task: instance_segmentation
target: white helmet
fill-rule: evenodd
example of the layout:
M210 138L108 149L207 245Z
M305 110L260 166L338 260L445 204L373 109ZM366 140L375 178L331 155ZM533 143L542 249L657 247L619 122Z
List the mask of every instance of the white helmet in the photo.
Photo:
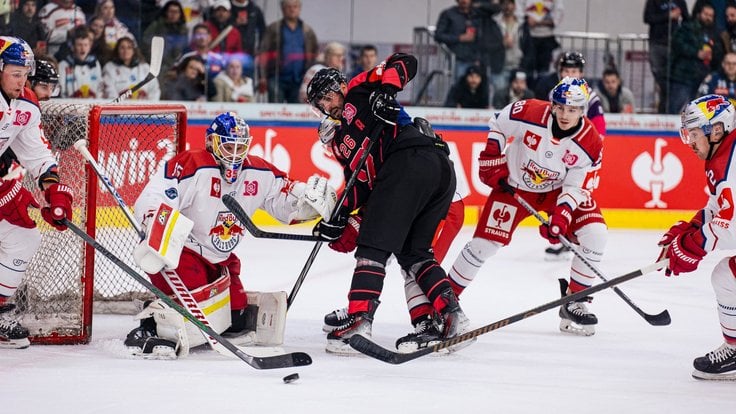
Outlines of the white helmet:
M571 77L565 77L556 85L552 91L552 102L557 104L581 107L586 108L590 95L590 89L587 83L584 79L578 79Z
M736 112L733 105L727 99L720 95L710 94L696 99L690 102L681 113L681 120L680 137L685 144L692 143L689 131L696 128L701 128L703 132L708 138L710 143L710 136L713 130L713 126L719 123L723 123L724 137L733 130L735 120Z

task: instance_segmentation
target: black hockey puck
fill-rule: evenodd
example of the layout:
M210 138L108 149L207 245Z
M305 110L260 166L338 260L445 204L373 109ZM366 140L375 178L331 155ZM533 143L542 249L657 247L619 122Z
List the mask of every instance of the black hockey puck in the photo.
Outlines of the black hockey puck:
M299 375L298 373L295 373L288 375L283 378L284 383L289 384L287 383L291 383L299 379Z

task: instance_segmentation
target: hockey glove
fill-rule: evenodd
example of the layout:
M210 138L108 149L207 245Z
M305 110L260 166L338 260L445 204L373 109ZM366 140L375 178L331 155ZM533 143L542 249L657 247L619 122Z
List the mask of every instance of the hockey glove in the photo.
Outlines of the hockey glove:
M44 207L41 211L43 219L58 230L62 231L67 229L66 225L60 223L59 221L63 219L72 220L72 204L73 198L71 188L62 184L55 183L45 190L45 200L49 203L49 207Z
M392 85L384 84L377 90L371 93L369 99L369 103L374 116L384 123L391 125L396 125L401 108L396 100L396 96L398 89Z
M0 182L0 218L7 221L11 224L25 228L36 228L36 223L28 216L28 207L32 207L39 208L40 206L31 193L21 185L20 181L16 180L10 180Z
M505 155L498 154L494 155L486 149L480 153L479 160L479 177L482 182L494 189L499 189L501 181L506 179L509 175L509 171Z
M542 224L539 228L540 234L551 243L554 244L560 243L559 236L561 235L565 235L572 220L572 211L568 205L557 205L549 219L548 224Z
M356 249L357 245L357 239L359 232L361 221L362 219L360 215L354 214L349 217L347 223L348 224L340 237L336 240L329 243L329 247L337 252L348 253Z
M321 122L318 128L318 135L321 142L326 145L330 143L333 139L337 131L341 125L341 121L334 119L330 117L324 117Z
M316 224L313 230L313 235L322 238L324 241L331 242L338 240L344 232L348 222L348 218L344 216L339 216L329 223L323 219Z
M667 251L669 246L675 238L683 234L693 232L699 229L702 225L699 221L695 220L689 222L679 221L674 225L663 235L657 245L662 248L659 256L656 261L658 262L667 257Z
M668 266L665 272L666 277L672 274L677 276L681 273L688 273L696 270L700 262L707 253L701 246L703 240L700 232L688 232L676 237L669 246L667 250L667 256L669 260Z

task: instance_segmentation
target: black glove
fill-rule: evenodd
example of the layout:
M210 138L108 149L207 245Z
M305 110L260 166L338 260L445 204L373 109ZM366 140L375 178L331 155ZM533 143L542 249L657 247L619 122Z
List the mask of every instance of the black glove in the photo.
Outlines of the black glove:
M348 217L340 215L332 221L328 222L323 219L318 222L313 229L313 235L321 238L325 241L331 242L339 239L344 231L348 223Z
M396 96L398 89L392 85L383 85L378 89L370 94L369 101L374 116L383 122L390 125L396 125L401 107L396 100Z

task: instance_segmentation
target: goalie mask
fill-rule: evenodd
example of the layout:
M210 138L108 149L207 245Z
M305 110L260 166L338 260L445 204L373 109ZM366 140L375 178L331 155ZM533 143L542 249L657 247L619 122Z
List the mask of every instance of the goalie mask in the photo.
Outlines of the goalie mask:
M343 95L341 85L346 83L346 79L340 71L334 68L323 68L314 75L307 87L307 101L313 108L317 109L320 113L336 119L341 114L331 113L330 108L327 107L332 97L332 93Z
M684 144L691 145L697 137L694 133L696 129L699 129L707 139L710 146L710 150L707 157L708 160L712 155L714 145L720 143L722 139L730 133L733 129L735 121L736 111L731 103L723 96L711 94L703 96L690 102L681 113L681 121L680 136ZM717 141L713 141L712 133L714 132L714 126L722 124L723 134L719 137Z
M237 180L238 173L242 167L242 165L246 158L252 138L249 131L249 127L245 121L233 112L227 112L217 116L206 132L206 139L205 146L207 150L214 155L217 160L221 170L222 175L226 182L233 183Z
M28 67L30 70L28 75L32 77L35 73L35 61L33 52L27 42L20 38L7 36L0 36L0 71L3 71L6 64Z

